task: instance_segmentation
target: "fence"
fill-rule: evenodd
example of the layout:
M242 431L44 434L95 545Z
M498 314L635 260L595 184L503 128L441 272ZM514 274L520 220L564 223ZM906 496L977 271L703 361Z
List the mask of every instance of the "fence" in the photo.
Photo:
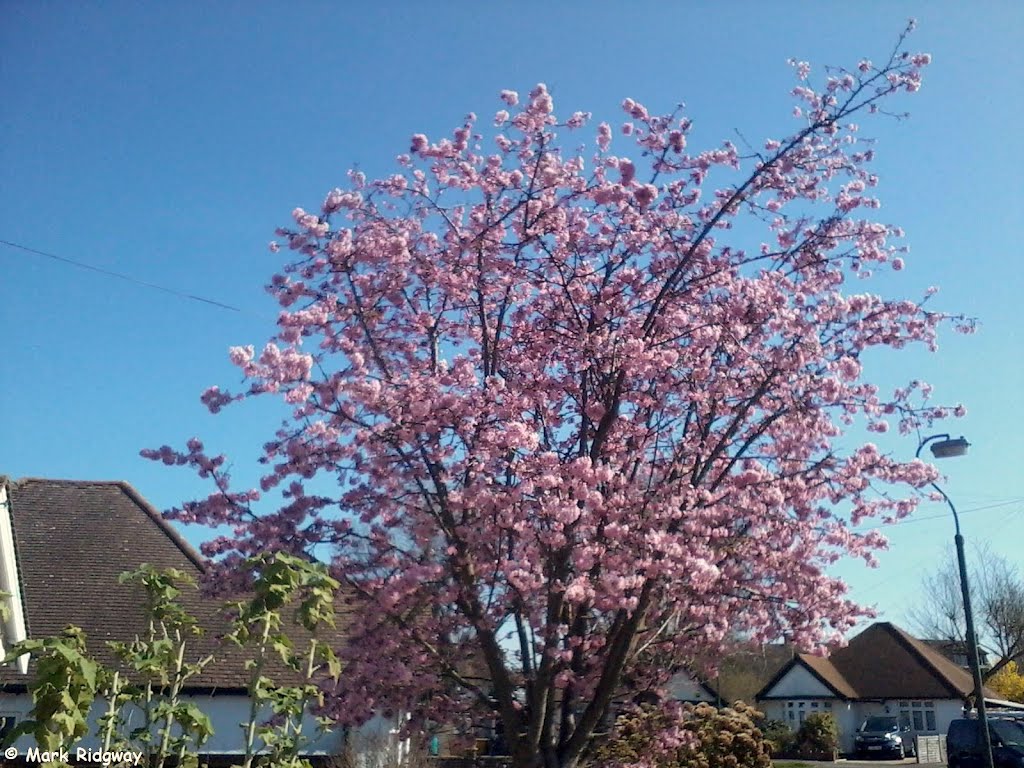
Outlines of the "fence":
M946 735L937 735L933 736L918 736L916 750L918 764L944 764L947 762L946 739Z

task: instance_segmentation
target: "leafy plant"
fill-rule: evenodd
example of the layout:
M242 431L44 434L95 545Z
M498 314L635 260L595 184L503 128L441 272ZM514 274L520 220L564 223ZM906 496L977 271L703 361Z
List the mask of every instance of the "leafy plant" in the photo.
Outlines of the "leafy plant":
M212 736L213 728L208 716L196 705L182 699L181 692L187 682L201 673L214 657L206 655L194 661L187 661L188 639L203 634L195 619L182 607L178 599L184 588L196 588L194 580L184 572L174 568L159 570L150 564L144 564L135 570L121 575L120 583L136 583L143 588L148 626L146 636L130 642L114 642L110 644L120 659L138 675L136 686L122 685L118 676L108 693L108 710L102 722L104 743L113 742L126 708L136 704L143 714L142 724L129 734L128 741L141 745L151 766L162 768L170 758L180 765Z
M54 751L67 748L89 735L88 715L96 702L104 703L96 734L104 751L143 749L148 767L197 765L197 752L214 733L207 713L183 696L183 689L215 659L211 653L189 661L189 642L204 631L180 603L181 590L196 587L193 578L178 569L161 570L146 564L121 576L120 583L136 583L143 589L148 626L144 637L109 644L125 668L109 671L88 655L83 630L72 626L56 637L23 641L12 647L5 661L10 662L27 653L36 660L36 675L30 687L34 701L30 719L19 724L5 740L9 744L22 735L32 735L41 750ZM245 766L254 764L257 738L266 750L265 763L276 768L296 768L309 765L299 754L313 736L303 731L305 716L324 700L315 679L324 674L337 678L341 666L331 647L318 636L319 629L335 627L334 597L339 585L323 565L281 553L251 558L246 565L254 573L252 599L238 604L233 628L227 639L241 646L254 646L256 655L249 663L251 704L249 721L244 724L246 744ZM294 685L277 685L266 673L268 657L275 653L300 681ZM142 723L125 734L130 713L142 712ZM289 634L300 627L304 634L300 645ZM321 730L331 724L328 720L316 718ZM259 722L263 712L272 715L267 722Z
M302 747L312 739L303 730L305 716L313 705L323 705L323 693L313 680L322 670L335 679L340 674L340 664L329 644L323 642L316 633L324 626L335 628L334 597L340 585L322 565L281 552L250 558L245 565L253 572L253 597L247 602L239 603L233 631L228 637L240 646L253 645L256 651L255 658L248 663L250 670L250 717L243 726L245 734L245 768L250 768L256 755L257 737L267 750L267 763L278 768L298 768L309 763L299 757ZM277 684L265 674L271 653L277 653L285 665L299 676L301 683L290 686ZM309 637L304 646L298 648L284 629L289 625L303 628ZM260 724L260 714L267 708L272 714L271 721ZM291 621L286 621L285 608L292 609ZM321 731L328 721L319 720Z
M796 735L797 748L800 756L807 759L830 760L835 758L839 745L839 731L837 722L831 714L825 713L814 713L807 716Z
M66 749L84 737L89 731L88 716L106 671L87 654L86 634L78 627L69 626L59 635L47 638L25 640L14 645L3 662L8 663L27 653L35 658L36 674L29 686L33 702L30 718L17 725L7 736L4 743L9 745L22 735L31 735L41 750L54 751Z
M785 721L778 720L767 720L761 728L772 757L792 754L796 745L796 735Z

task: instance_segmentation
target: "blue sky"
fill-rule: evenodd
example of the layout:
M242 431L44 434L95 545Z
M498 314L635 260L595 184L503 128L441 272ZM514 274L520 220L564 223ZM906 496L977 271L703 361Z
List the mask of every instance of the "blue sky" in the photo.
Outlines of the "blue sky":
M251 463L276 423L273 409L250 406L211 417L197 400L209 384L235 385L239 376L225 358L229 345L265 342L277 311L261 288L277 264L265 245L296 205L314 207L355 162L372 177L387 172L413 132L448 133L471 109L485 117L498 109L497 92L547 82L561 114L581 109L618 122L617 104L628 95L661 112L684 100L695 123L691 147L711 146L740 132L757 141L791 130L788 57L853 66L862 55L881 60L910 15L920 21L913 47L934 54L921 92L907 102L912 120L866 122L863 133L877 137L883 220L904 226L911 249L907 269L877 286L882 292L917 297L931 284L942 287L935 306L976 316L983 325L975 337L944 335L937 355L915 352L875 357L866 373L887 385L919 377L933 384L938 401L966 403L969 417L949 427L975 444L968 457L944 463L947 491L963 510L964 535L1024 564L1024 481L1021 466L1023 351L1019 328L1024 282L1021 260L1024 163L1012 142L1023 124L1024 6L1016 2L718 3L361 3L237 3L9 2L0 5L0 238L238 307L232 312L0 245L3 362L0 368L0 474L129 480L161 508L203 491L189 475L139 459L138 450L199 435L237 461L239 478L252 477ZM916 519L887 529L893 545L876 572L850 562L837 568L858 598L900 623L917 598L920 575L948 556L953 527L941 505L928 504ZM889 434L882 447L910 456L917 445Z

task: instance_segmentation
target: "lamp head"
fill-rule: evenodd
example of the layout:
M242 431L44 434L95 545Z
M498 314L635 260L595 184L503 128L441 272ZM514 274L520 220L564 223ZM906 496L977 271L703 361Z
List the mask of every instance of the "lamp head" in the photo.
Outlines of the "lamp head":
M970 444L963 436L956 438L948 438L931 444L930 449L936 459L962 456L966 454Z

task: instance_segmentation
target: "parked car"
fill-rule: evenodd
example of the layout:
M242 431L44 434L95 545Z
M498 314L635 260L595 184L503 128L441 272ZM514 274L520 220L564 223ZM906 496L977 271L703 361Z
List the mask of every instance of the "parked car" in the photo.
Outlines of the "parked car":
M992 747L993 762L996 768L1024 768L1024 717L991 715L989 719L989 730ZM947 735L947 755L949 768L984 768L986 761L983 755L984 750L980 722L975 719L958 719L951 722Z
M901 727L897 716L870 716L862 724L855 735L855 751L858 757L877 757L902 758L916 754L916 746L908 725Z

